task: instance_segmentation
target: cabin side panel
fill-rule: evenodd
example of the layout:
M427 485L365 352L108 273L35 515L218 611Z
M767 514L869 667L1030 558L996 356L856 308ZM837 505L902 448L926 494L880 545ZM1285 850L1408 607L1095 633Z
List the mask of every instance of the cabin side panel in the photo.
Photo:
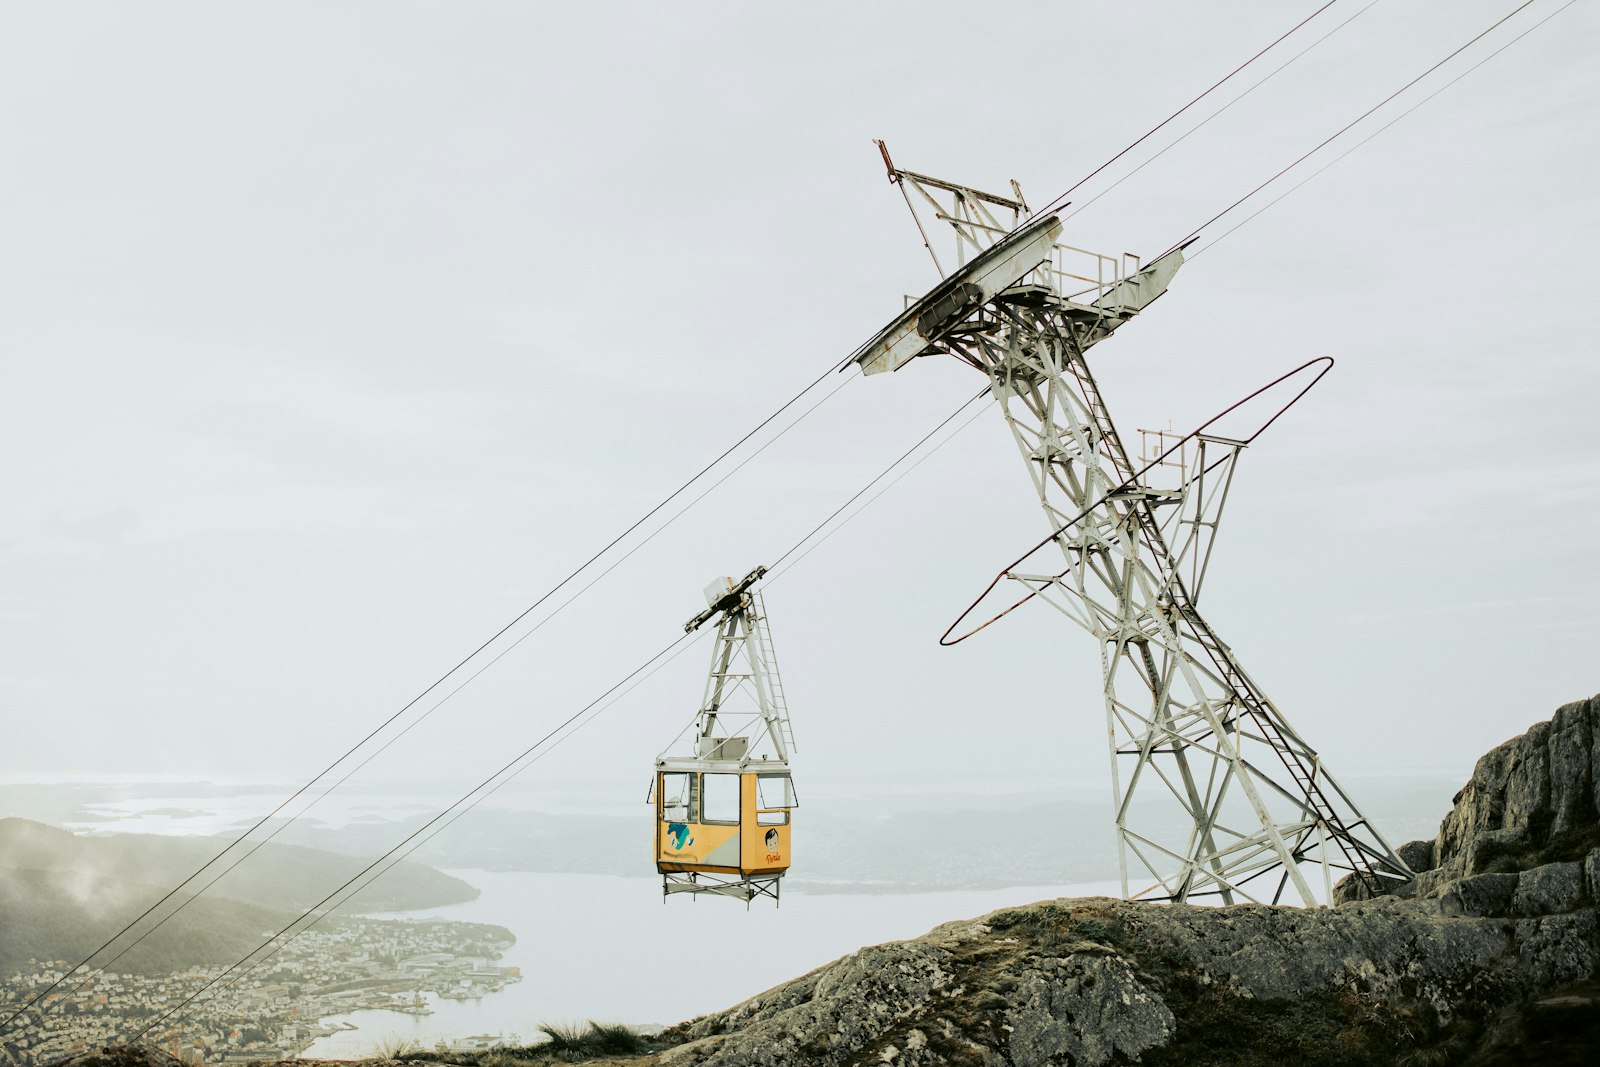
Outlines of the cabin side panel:
M762 812L759 806L758 775L753 773L741 776L741 805L743 829L742 866L745 874L766 874L781 873L789 867L791 862L790 839L792 812ZM773 824L781 817L783 824Z

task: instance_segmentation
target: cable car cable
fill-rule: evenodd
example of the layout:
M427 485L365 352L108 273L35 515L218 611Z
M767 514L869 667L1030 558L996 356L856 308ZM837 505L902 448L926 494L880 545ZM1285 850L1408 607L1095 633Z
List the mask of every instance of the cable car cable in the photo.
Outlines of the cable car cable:
M598 560L619 543L646 522L680 494L713 469L737 449L758 433L786 410L811 391L824 379L829 375L852 364L857 352L853 354L841 363L834 366L827 372L809 384L801 392L792 397L685 482L664 498L626 529L624 530L588 559L544 594L524 611L514 618L492 636L475 649L396 712L390 716L323 770L299 788L287 798L276 808L274 808L272 811L269 812L233 841L81 961L71 968L58 980L31 1001L24 1005L0 1024L0 1026L7 1026L24 1013L37 1005L43 998L53 991L64 981L74 973L80 970L108 947L131 930L151 914L163 904L170 900L180 891L201 875L215 863L264 825L269 821L279 815L290 804L301 795L302 795L324 777L413 707L431 692L520 622L557 592L568 584L590 566ZM1084 177L1053 200L1046 206L1045 211L1052 209L1068 195L1166 126L1337 2L1337 0L1329 0L1320 6L1294 26L1242 63L1237 67L1204 91L1142 135ZM342 778L312 802L312 805L309 806L290 818L263 841L255 846L248 852L241 859L227 869L232 870L233 866L237 866L237 862L242 862L249 857L261 844L271 840L276 833L302 814L318 801L340 786L354 771ZM195 899L200 894L191 895L187 898L166 917L156 924L157 927L166 921L166 919L182 910L190 900ZM395 737L386 742L384 746L378 750L379 754L396 740L410 730L409 726ZM357 771L378 753L375 754L356 768ZM426 714L431 714L433 710L436 710L439 705L436 703ZM759 452L772 442L765 443L755 454L759 454ZM680 512L673 520L669 520L669 524L684 513ZM215 878L207 884L206 888L215 883ZM471 677L475 677L482 672L482 668ZM1310 47L1315 47L1316 43L1320 43L1320 40L1324 40L1328 34ZM449 695L454 695L455 692L459 692L460 686ZM827 520L825 520L825 523L837 515L837 512ZM561 606L571 603L571 598ZM1342 27L1344 24L1330 32L1337 32L1337 29ZM604 573L609 573L610 568L599 577L604 577ZM864 492L870 488L870 485L861 491ZM152 930L141 936L140 940L142 940L142 937L147 935ZM745 463L755 455L746 458ZM704 493L695 502L704 497ZM552 613L552 616L548 616L546 619L547 622L549 617L553 617L554 612ZM499 659L491 660L491 664ZM1295 62L1292 58L1289 62ZM637 545L633 551L637 551ZM853 500L860 496L851 498ZM630 551L630 553L628 553L629 556L633 553ZM584 587L585 591L589 586ZM80 984L79 989L83 988ZM1247 90L1246 93L1253 90ZM1296 60L1299 56L1294 57ZM1532 0L1528 0L1529 4ZM815 406L810 410L814 410ZM721 484L720 480L717 484ZM121 954L117 958L121 958ZM65 1002L57 1001L57 1003ZM580 590L580 595L583 590ZM1083 208L1080 208L1079 210L1083 210ZM723 481L727 479L724 477ZM656 531L658 534L660 530ZM500 655L504 655L504 653L501 653ZM443 701L440 701L439 703L443 703ZM1301 56L1304 52L1300 53ZM1088 204L1084 205L1085 208ZM590 583L591 587L593 582ZM224 871L223 874L228 872Z
M386 852L376 858L333 891L302 911L300 915L224 971L211 979L164 1015L141 1029L129 1042L135 1041L176 1012L181 1010L219 982L242 966L258 952L282 938L305 918L328 903L362 877L434 825L545 744L583 714L669 653L678 645L687 642L691 635L683 634L610 687L597 698L574 713L516 756Z
M1133 176L1199 131L1222 114L1371 9L1382 0L1371 0L1366 5L1261 79L1256 82L1150 157L1080 205L1074 205L1073 210L1063 215L1063 221L1073 218Z
M161 1016L140 1030L129 1040L130 1044L167 1021L228 976L247 964L262 950L281 940L280 945L254 963L228 983L229 988L252 972L279 950L407 857L424 843L552 750L609 707L638 684L711 632L701 630L698 635L683 634L542 737L399 843L375 859L366 867L319 901L304 910L286 926ZM822 521L812 528L775 560L774 567L794 554L843 511L867 492L989 391L985 388L963 403L924 435ZM354 884L392 857L394 861L358 885ZM331 906L299 929L294 928L331 901ZM575 722L577 727L563 734ZM606 701L614 692L617 698ZM594 714L583 718L593 708ZM526 759L537 752L535 759Z
M652 508L549 590L454 666L348 749L339 757L297 789L282 802L176 885L163 896L67 971L61 977L0 1023L0 1027L7 1027L22 1015L35 1007L66 980L86 966L115 942L127 934L211 867L271 820L279 816L291 804L332 771L413 707L421 700L516 625L642 525L683 492L795 403L809 393L829 375L849 366L859 352L859 348L850 357L832 367L788 400ZM1156 133L1234 76L1247 67L1335 3L1338 0L1329 0L1236 68L1223 78L1101 164L1053 200L1044 210L1048 210L1078 188ZM312 806L348 779L348 773L298 814L291 816L279 829L290 824ZM197 893L186 898L166 918L170 918L185 907L188 902L199 897ZM259 848L259 843L227 869L231 870ZM407 731L402 731L380 749L380 753ZM274 830L261 844L271 840L279 830ZM141 938L165 922L164 918ZM65 1003L65 997L53 1003ZM437 704L427 714L437 709ZM215 883L215 878L207 887Z
M78 971L117 940L131 930L264 824L281 813L291 803L317 782L323 779L329 772L347 759L429 693L458 671L657 513L686 489L691 486L728 456L787 409L817 386L827 376L826 374L811 383L798 394L796 394L750 431L647 512L606 545L404 706L364 737L310 781L310 780L277 807L199 868L83 960L63 975L63 976L31 1001L24 1005L4 1021L3 1025L8 1025L21 1015L38 1004L38 1002L59 986L62 981ZM418 724L467 684L505 655L623 562L773 442L767 442L761 449L756 450L731 471L669 520L643 541L637 545L537 624L535 627L520 637L508 648L497 655L454 690L416 719L403 730L387 741L375 752L360 764L331 786L299 813L288 821L292 822L316 803L325 797L401 737L410 731L411 728ZM1206 97L1217 88L1222 85L1298 30L1338 0L1330 0L1314 11L1299 23L1283 34L1170 116L1130 144L1070 187L1049 204L1043 210L1048 211L1072 192ZM1196 235L1207 226L1211 225L1333 140L1350 128L1438 68L1531 4L1533 0L1528 0L1499 21L1395 92L1352 122L1286 167L1195 230ZM1206 124L1373 6L1378 0L1373 1L1337 26L1277 69L1253 85L1223 107L1087 202L1071 214L1075 215L1086 208L1096 200L1152 162L1178 143L1180 143ZM231 865L220 873L197 892L181 903L177 908L155 924L124 949L106 965L119 959L157 929L186 905L188 901L194 899L239 864L246 860L262 845L271 840L279 830L288 825L287 821L265 839L258 842ZM1534 28L1572 4L1575 0L1568 0L1567 4L1548 15L1538 23L1501 47L1470 69L1405 112L1331 162L1328 167L1377 134L1469 73L1517 40L1519 40ZM1216 239L1220 240L1305 183L1304 180ZM876 478L827 518L818 528L819 530L862 495L879 479ZM788 429L792 429L801 419L792 423L777 436L781 437ZM820 401L800 417L802 419L820 405ZM1327 169L1326 166L1313 173L1305 181ZM73 992L81 991L83 984L80 984ZM791 553L799 548L799 543L791 550ZM833 395L831 392L823 398L828 399ZM964 410L967 405L963 405L957 412ZM934 432L946 425L943 422ZM925 438L912 448L919 447ZM838 368L830 368L829 374ZM1216 240L1206 246L1208 249ZM805 538L800 542L803 545ZM887 474L887 471L880 478Z
M1574 4L1578 0L1568 0L1564 4L1498 47L1486 56L1423 98L1324 165L1215 238L1210 240L1185 258L1193 260L1285 198L1455 84Z
M777 570L765 580L769 587L859 515L904 478L963 432L982 415L986 407L981 407L973 415L884 486L857 509L848 515L830 531L807 548L785 567Z
M1194 98L1138 138L1047 204L1037 214L1046 214L1061 205L1070 194L1198 103L1215 90L1241 72L1333 5L1338 0L1328 0L1310 14Z
M776 570L782 562L792 555L842 512L862 496L919 448L955 419L971 405L989 394L989 387L985 386L961 405L896 459L892 463L849 498L820 523L813 528L770 565L770 569Z
M436 682L421 694L419 694L419 697L416 699L420 699L421 696L425 696L427 692L432 691L432 689L436 688L438 684L454 673L463 665L479 653L485 648L488 647L489 644L492 644L494 640L496 640L514 625L519 622L535 609L574 577L575 577L596 560L597 560L613 547L626 536L638 528L639 525L648 520L653 515L673 499L682 493L682 491L692 485L695 481L699 480L700 477L703 477L703 475L713 468L724 458L750 438L749 437L753 436L755 433L757 433L761 428L763 428L765 425L767 425L772 419L778 416L785 410L792 405L796 401L805 395L817 386L821 382L822 378L817 379L793 398L786 403L727 450L709 464L676 491L670 495L655 507L651 509L651 511L646 513L644 517L642 517L640 520L626 530L598 553L595 554L595 556L592 557L579 569L570 574L566 579L563 579L563 581L533 605L525 612L523 612L521 615L520 615L510 623L509 623L449 672L446 672L446 674L441 676L441 679L438 682ZM1441 66L1450 61L1467 48L1478 41L1515 15L1532 4L1534 0L1527 0L1492 25L1460 47L1391 94L1365 112L1360 116L1296 160L1280 170L1271 177L1259 185L1249 193L1245 194L1243 197L1242 197L1220 212L1192 232L1196 236L1208 226L1219 220L1227 214L1239 206L1244 202L1258 193L1267 186L1287 172L1287 171L1303 162L1306 159L1370 115L1424 78L1429 74L1436 70ZM1522 37L1525 37L1528 33L1531 33L1533 29L1538 28L1540 25L1543 25L1544 22L1548 21L1550 18L1553 18L1555 14L1558 14L1577 1L1576 0L1568 0L1568 2L1548 15L1544 19L1542 19L1532 27L1529 27L1527 30L1525 30L1519 35L1499 47L1482 60L1455 78L1453 79L1444 86L1441 86L1438 90L1435 90L1433 93L1431 93L1428 97L1426 97L1421 101L1409 108L1399 116L1398 116L1362 141L1357 143L1355 146L1353 146L1351 149L1348 150L1322 168L1321 168L1309 176L1304 180L1269 203L1210 243L1208 243L1206 246L1203 247L1208 248L1213 245L1283 198L1283 196L1287 196L1291 192L1298 188L1299 186L1310 180L1329 166L1331 166L1334 163L1340 159L1344 158L1344 156L1350 153L1421 105L1422 103L1426 103L1428 100L1431 100L1434 96L1436 96L1446 88L1456 83L1458 81L1473 70L1477 69L1478 66L1481 66L1483 63L1487 62L1490 58L1493 58L1495 55L1497 55L1503 51L1513 43L1516 43L1516 41L1520 40ZM836 518L847 508L872 488L876 483L886 477L894 468L935 434L941 430L952 421L970 405L988 393L987 388L981 390L962 405L954 412L944 420L938 426L936 426L933 431L931 431L912 446L912 448L907 450L907 452L903 454L887 468L859 490L835 511L830 513L830 515L810 531L804 537L802 537L799 541L773 563L774 570L778 572L773 577L773 581L788 569L792 569L792 563L791 568L784 568L783 571L777 571L778 565L781 564L783 560L788 558L788 556L792 555L795 552L808 540L814 536ZM1330 0L1328 4L1324 4L1321 8L1318 8L1316 11L1315 11L1304 20L1245 62L1246 62L1142 136L1133 142L1125 149L1123 149L1121 152L1119 152L1116 156L1114 156L1109 160L1102 164L1083 179L1071 187L1043 210L1049 210L1050 207L1060 200L1063 199L1078 187L1080 186L1191 107L1197 103L1207 95L1242 70L1305 24L1318 14L1319 14L1337 0ZM1217 112L1216 112L1172 143L1172 144L1161 150L1161 152L1159 152L1143 163L1142 163L1132 171L1125 175L1107 189L1096 195L1096 197L1092 199L1086 204L1084 204L1082 207L1079 208L1078 211L1082 211L1102 196L1128 177L1132 176L1132 174L1137 173L1138 170L1142 169L1145 166L1154 161L1156 158L1158 158L1169 149L1179 143L1190 135L1202 127L1213 118L1220 113L1230 107L1232 104L1238 102L1240 99L1242 99L1245 95L1248 95L1250 92L1253 92L1255 88L1257 88L1266 81L1273 77L1313 48L1314 48L1330 36L1348 24L1349 22L1353 21L1356 17L1358 17L1376 3L1378 0L1372 0L1372 3L1370 3L1364 8L1362 8L1360 11L1356 12L1356 14L1351 16L1351 18L1344 21L1343 23L1340 23L1338 26L1337 26L1327 34L1320 38L1270 74L1253 85L1243 93L1241 93L1238 97L1236 97L1221 109L1219 109ZM677 518L681 517L695 503L698 503L698 501L729 478L752 459L760 450L757 450L756 453L753 453L744 460L739 465L736 466L733 471L728 472L721 479L700 496L698 497L684 509L676 514L670 519L667 524L664 524L661 528L658 528L658 530L656 530L654 533L651 534L650 537L652 538L666 528L667 525L670 525L672 521L676 521ZM638 551L639 548L643 547L644 543L647 543L649 538L646 539L646 542L642 542L640 545L635 546L633 549L632 549L622 557L622 558L614 563L605 571L576 594L551 613L551 615L546 617L544 620L541 620L541 622L538 625L541 626L561 610L594 584L594 582L600 580L600 578L603 578L606 574L609 574L616 566L620 565L621 562L625 561L627 558L629 558L634 552ZM470 682L472 678L476 678L478 674L481 674L483 670L486 670L488 666L491 666L507 653L509 652L509 648L499 654L487 664L476 672L467 680L467 682ZM912 465L912 467L903 472L903 473L888 484L883 491L887 491L888 488L896 484L904 475L929 457L927 455L923 456L921 459L918 460L917 463ZM853 519L855 514L859 514L859 510L840 524L834 531L830 532L827 536L831 537L841 527ZM834 394L830 393L818 402L818 404L813 406L811 409L808 409L808 411L800 418L803 419L805 414L809 414L810 411L813 411L821 402L824 402ZM533 630L519 638L518 641L513 643L511 647L516 647L517 644L520 644L520 642L530 635ZM652 658L651 662L665 654L673 647L671 646L657 654L657 657ZM781 437L783 433L786 433L788 429L792 429L794 425L798 424L800 419L797 419L795 423L792 423L787 427L778 436ZM395 716L391 717L391 719L385 722L383 725L388 725L388 722L392 722L394 718L398 717L399 714L402 714L407 709L404 708L396 714ZM973 416L973 419L969 419L968 423L963 425L960 429L957 430L957 433L966 428L966 425L969 425L971 421L975 421L976 415ZM586 711L593 706L593 702L576 714L580 716ZM270 818L279 811L281 811L283 806L289 802L287 801L266 818ZM350 754L348 752L329 767L335 766ZM935 451L950 439L947 437L946 441L941 443L928 453L928 455L931 455L932 451ZM401 735L399 735L384 746L387 747L387 744L392 744L394 740L398 739L398 736L403 736L405 731L402 731ZM312 780L311 783L308 783L308 786L315 783L317 780L320 780L320 778L323 776L319 775L318 778ZM98 954L99 951L103 951L104 946L89 957L91 960L95 954ZM557 728L558 731L573 720L569 719L568 722ZM181 889L183 885L187 884L188 879L185 883L182 883L173 892L177 891L177 889ZM818 545L813 545L812 548L806 550L806 555ZM362 745L374 735L369 735L368 738L363 739ZM257 827L253 827L252 830L247 832L245 835L242 836L248 836L248 833L253 831L255 828L258 828L260 824L257 824ZM470 810L470 807L475 805L477 801L473 801L467 809L464 810ZM452 822L459 816L459 813L456 816L451 817L451 819L448 821ZM21 1010L25 1011L33 1005L31 1003ZM455 692L459 692L460 686L449 695L454 695ZM9 1022L16 1018L16 1014L6 1021ZM429 713L440 705L436 704L433 709L430 709ZM833 373L836 368L831 368L829 373ZM541 740L540 744L549 739L547 738ZM385 857L380 857L378 861L375 862L380 862ZM603 699L606 694L602 694L602 697L596 700ZM879 494L875 495L873 500L877 498L877 495L881 495L882 491ZM398 849L407 842L402 842ZM208 883L208 888L210 884L214 884L215 879L213 879L213 883ZM327 901L319 902L319 906ZM171 893L164 900L170 898ZM380 726L378 729L381 730L384 727ZM141 1031L141 1036L146 1031ZM771 441L767 442L767 445L772 443ZM870 505L870 503L873 501L869 500L868 505ZM1072 214L1077 214L1077 211L1073 212ZM438 830L432 832L437 834ZM361 746L358 744L358 746L356 746L358 749ZM415 699L411 703L414 705ZM421 842L416 847L420 847ZM201 868L201 871L205 869L205 867ZM954 434L951 435L951 438L955 436ZM374 734L376 734L378 731L374 731ZM493 788L498 788L498 786L494 786ZM452 809L446 809L447 812ZM409 855L409 849L406 854ZM135 923L137 923L139 920L135 920ZM17 1014L21 1014L21 1011L19 1011ZM464 682L463 686L468 683ZM293 796L291 796L290 800L293 799ZM431 832L428 837L432 836ZM147 911L146 916L150 913ZM1192 236L1188 240L1192 240ZM864 510L865 506L860 510ZM323 772L324 775L326 774L326 771ZM341 783L345 779L341 779ZM299 795L298 791L295 795ZM117 936L121 936L120 932ZM767 446L762 446L763 449ZM826 537L823 538L823 540L826 540ZM156 906L159 906L160 901ZM38 998L33 1003L36 1003ZM678 642L674 642L674 644L677 644ZM430 824L425 824L426 825L431 825L431 821ZM440 827L439 829L443 829L443 827ZM224 853L227 851L226 849L224 850ZM43 994L39 996L42 998ZM188 1001L185 1001L184 1003L188 1003ZM775 441L777 438L772 439ZM411 705L406 706L409 708ZM385 856L390 854L386 853ZM208 863L206 866L211 865ZM800 558L804 558L803 555ZM627 679L624 679L624 683ZM407 727L407 731L410 727ZM1201 251L1205 250L1202 248ZM362 766L366 765L363 763ZM336 890L335 893L339 892ZM410 838L407 839L408 842ZM126 930L123 931L124 934ZM837 389L834 392L837 392ZM448 699L448 696L445 699ZM345 777L348 778L348 775ZM796 561L798 563L798 559Z
M1248 200L1385 105L1495 30L1516 15L1533 4L1537 0L1523 0L1523 2L1465 43L1394 91L1293 161L1190 232L1189 236L1173 245L1164 255L1195 240L1205 229L1236 209Z
M1462 51L1469 47L1476 42L1503 23L1525 8L1531 5L1535 0L1526 0L1526 2L1521 5L1502 18L1492 25L1487 29L1447 56L1442 60L1435 64L1416 78L1409 82L1394 93L1391 94L1372 108L1370 109L1351 123L1320 144L1309 152L1307 154L1285 168L1263 183L1250 193L1243 197L1228 208L1214 217L1206 223L1202 225L1199 229L1203 230L1205 226L1215 222L1219 218L1226 214L1235 208L1246 199L1258 192L1267 185L1271 184L1271 182L1275 180L1279 177L1289 169L1296 165L1297 165L1310 155L1313 154L1328 143L1337 137L1348 131L1349 128L1357 123L1369 115L1380 107L1387 103L1402 92L1409 88L1424 77L1431 73L1435 70L1440 66L1452 59ZM985 389L981 390L976 394L970 398L958 408L949 416L931 431L917 442L909 449L893 462L890 467L873 478L867 485L863 487L854 494L842 505L833 512L826 518L820 523L810 531L798 542L793 546L786 552L775 561L774 568L785 559L786 559L795 552L808 540L820 531L836 518L839 514L845 510L853 503L872 488L872 486L885 477L892 471L894 467L899 465L906 458L913 452L922 445L929 439L933 436L940 430L941 430L958 416L963 411L974 402L983 397L988 393L987 386ZM1436 91L1428 97L1422 101L1415 105L1406 112L1401 115L1394 120L1391 120L1391 122L1376 132L1381 132L1381 129L1386 129L1388 125L1392 125L1394 121L1398 121L1399 117L1404 117L1404 114L1409 114L1410 110L1413 110L1422 103L1436 95L1441 92L1450 85L1454 84L1455 81L1459 81L1461 77L1464 77L1466 73L1470 73L1470 71L1475 69L1480 66L1490 58L1502 51L1516 41L1520 39L1525 36L1544 22L1547 21L1555 15L1559 13L1567 7L1576 2L1576 0L1568 0L1568 2L1554 12L1547 16L1534 26L1524 31L1515 38L1503 45L1490 55L1483 60L1481 60L1466 72L1463 72L1463 74L1458 76L1445 86ZM1349 19L1344 23L1342 23L1327 35L1320 39L1311 46L1286 63L1284 67L1291 63L1300 56L1305 54L1305 51L1309 51L1310 47L1314 47L1323 40L1325 40L1327 36L1331 36L1331 34L1346 25L1355 18L1372 6L1373 5L1369 3L1368 8L1364 8ZM681 643L681 638L677 641L673 642L673 644L668 646L668 648L659 653L649 661L648 660L646 665L653 662L658 659L663 655L672 650L673 647ZM562 727L558 727L558 731L563 728L570 723L579 716L580 716L595 705L591 703L574 716L565 723L562 724ZM1256 86L1252 86L1250 90L1246 90L1246 94L1241 94L1241 96L1236 98L1222 109L1221 110L1225 110L1227 106L1231 106L1231 102L1237 102L1237 100L1242 98L1242 96L1247 94L1268 79L1264 78L1261 82L1256 83ZM913 468L908 468L907 472L902 472L901 478L905 473L909 473L909 469L913 469L915 466L920 465L920 463L927 458L926 454L922 459L919 459L917 463L913 464ZM969 419L968 424L964 424L957 432L959 433L961 429L965 429L966 425L970 424L970 422L975 420L976 415L974 415L973 419ZM779 576L784 572L779 572L775 574L772 580L775 581L778 576ZM1268 78L1272 77L1274 75L1283 69L1281 66L1278 70L1273 72L1273 75L1269 75ZM461 813L457 813L457 815L453 816L450 821L454 822L454 818L458 818ZM949 438L947 438L945 442L941 442L940 446L936 446L936 451L938 447L942 447L943 443L948 443ZM505 783L501 782L493 787L495 789L499 788L499 785L503 785ZM897 478L890 483L891 486L900 480ZM547 738L541 741L540 744L544 744L544 740L548 740L550 735L547 735ZM1206 94L1202 94L1202 97L1197 97L1196 100L1197 101L1202 98ZM1313 12L1313 18L1316 13L1318 13L1323 9L1319 9L1319 12ZM1104 163L1101 168L1097 168L1097 171L1093 173L1097 173L1099 169L1103 169ZM1265 50L1263 50L1263 53L1258 53L1258 56L1252 58L1258 58L1260 54L1263 54ZM1119 152L1119 158L1121 154L1125 154L1126 150L1125 148L1124 153L1120 153ZM475 801L472 802L474 806L478 801L474 800ZM1219 112L1215 113L1212 117L1215 117L1215 114L1220 114L1220 109ZM1176 117L1176 114L1181 114L1181 109L1179 113L1175 113L1174 117ZM930 450L929 455L931 455L934 450ZM605 694L603 694L600 699L604 698ZM1377 0L1373 0L1373 4L1377 2ZM950 438L952 438L956 435L952 434ZM629 677L630 678L634 676L631 673ZM1330 5L1324 5L1324 9L1327 6L1332 6ZM1145 137L1149 137L1149 134L1146 134ZM434 833L438 833L438 830L435 830ZM833 531L833 532L837 532L837 528ZM797 558L796 563L800 562ZM1146 138L1140 138L1141 141ZM1376 135L1375 132L1371 137ZM634 674L638 673L637 669ZM443 826L438 829L442 830ZM1282 41L1282 37L1278 40ZM1159 125L1156 129L1160 129ZM1154 129L1150 132L1154 133ZM1366 139L1370 140L1370 136ZM1354 151L1353 147L1350 151ZM855 514L859 514L859 511L855 513ZM625 683L628 679L624 679ZM433 834L429 834L430 838ZM1225 77L1224 81L1228 80ZM1218 85L1222 84L1219 81ZM1192 103L1188 106L1192 106L1193 101ZM1139 143L1136 140L1135 144ZM1113 160L1118 157L1113 157ZM852 514L851 518L855 517ZM846 522L850 521L847 518ZM478 798L480 801L483 798ZM1191 130L1190 133L1195 132ZM844 525L842 522L840 526ZM612 691L609 689L608 693ZM1288 34L1283 35L1286 37ZM1204 125L1204 121L1203 123L1200 125ZM1365 143L1364 141L1359 143ZM1348 152L1344 153L1348 155ZM1316 172L1320 174L1320 171ZM1287 196L1287 193L1283 194ZM1265 211L1265 208L1261 209ZM1239 224L1243 226L1243 223ZM1236 229L1239 227L1233 227ZM827 536L831 536L831 532L830 534ZM463 810L469 810L468 808ZM1358 145L1355 147L1359 147L1359 144ZM1081 181L1079 184L1082 185ZM1086 203L1085 207L1088 206ZM1242 67L1238 69L1243 69ZM1338 158L1343 158L1342 156ZM1141 168L1143 165L1141 163ZM1295 28L1298 29L1298 26ZM1274 42L1275 45L1277 42ZM1196 127L1197 130L1199 127ZM1076 188L1077 186L1072 187ZM1071 190L1068 190L1069 193ZM809 553L809 550L806 551ZM1292 30L1289 32L1293 32ZM1322 169L1326 169L1325 167ZM1300 184L1304 184L1303 182ZM1231 230L1227 232L1231 232ZM885 487L886 489L889 487ZM811 546L814 548L815 546ZM420 841L418 844L420 845ZM784 569L787 570L788 568Z
M294 802L481 653L732 454L837 371L849 367L856 353L828 368L689 478L495 633L276 806L38 994L0 1022L0 1031L12 1024L168 902ZM197 891L189 895L101 968L119 959L274 837L429 715L463 687L464 682L308 804L271 831ZM805 418L854 378L848 378L746 457L736 467L627 553L632 554ZM510 646L514 647L572 602L573 596ZM69 999L63 996L45 1007L41 1015ZM69 995L79 993L92 978L86 978ZM594 580L611 572L616 563ZM489 662L497 662L508 648ZM476 678L487 665L467 679Z

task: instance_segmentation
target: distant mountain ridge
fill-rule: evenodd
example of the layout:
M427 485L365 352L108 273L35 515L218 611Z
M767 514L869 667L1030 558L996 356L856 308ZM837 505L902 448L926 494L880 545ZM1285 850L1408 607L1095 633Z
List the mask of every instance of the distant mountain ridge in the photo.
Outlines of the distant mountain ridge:
M28 819L0 818L0 868L72 872L105 879L169 887L178 883L222 850L227 838L126 834L83 835ZM206 895L225 897L270 908L304 909L367 866L371 858L304 846L269 842L234 870L222 876ZM437 906L476 899L479 891L467 882L422 864L404 861L355 896L345 910L352 912L394 911ZM241 851L233 853L206 876L207 880Z
M25 819L0 818L0 974L11 973L29 960L66 959L76 963L222 850L223 840L138 834L85 835ZM116 964L113 969L137 973L157 973L234 960L361 870L371 860L300 846L268 843ZM349 913L407 910L474 900L479 890L462 880L420 864L402 863L340 909ZM228 859L188 889L204 885Z
M0 866L0 979L18 972L31 961L65 960L69 966L81 961L166 892L166 888L83 876L71 872L24 870ZM256 947L268 933L281 929L294 915L229 899L201 897L106 968L114 973L157 975L181 971L193 966L231 963ZM95 963L104 965L132 940L132 936Z

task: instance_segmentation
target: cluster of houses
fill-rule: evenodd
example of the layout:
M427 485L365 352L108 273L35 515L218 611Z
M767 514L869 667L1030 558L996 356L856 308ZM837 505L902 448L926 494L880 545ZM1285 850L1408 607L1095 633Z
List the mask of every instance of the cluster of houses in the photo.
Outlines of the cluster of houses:
M191 1062L221 1063L294 1057L318 1037L336 1028L322 1021L331 1016L373 1007L427 1014L426 993L455 998L484 996L520 979L519 969L494 963L512 943L509 933L496 927L440 921L410 922L347 918L303 933L249 973L242 968L224 976L225 966L197 967L167 975L139 975L86 970L67 976L69 961L31 961L17 973L0 976L0 1018L6 1017L54 985L37 1007L0 1034L0 1067L35 1067L100 1046L123 1043L220 976L210 989L152 1029L145 1039Z

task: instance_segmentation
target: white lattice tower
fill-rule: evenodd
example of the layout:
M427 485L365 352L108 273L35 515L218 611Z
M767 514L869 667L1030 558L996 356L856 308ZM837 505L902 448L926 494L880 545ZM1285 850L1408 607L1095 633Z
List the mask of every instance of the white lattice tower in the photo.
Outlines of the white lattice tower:
M1134 467L1083 354L1160 295L1183 260L1179 249L1145 267L1128 257L1101 256L1061 244L1053 217L1025 222L1009 233L960 205L982 202L1027 215L1021 196L1001 197L892 168L891 177L938 207L933 216L958 232L956 267L943 283L865 347L859 361L868 373L897 369L913 356L944 352L986 374L1050 524L1064 569L1006 574L1096 637L1099 646L1124 894L1169 899L1326 900L1335 872L1358 872L1369 878L1404 879L1410 872L1200 614L1197 601L1235 464L1245 442L1203 433L1153 467ZM1174 486L1159 486L1154 475L1175 472Z

